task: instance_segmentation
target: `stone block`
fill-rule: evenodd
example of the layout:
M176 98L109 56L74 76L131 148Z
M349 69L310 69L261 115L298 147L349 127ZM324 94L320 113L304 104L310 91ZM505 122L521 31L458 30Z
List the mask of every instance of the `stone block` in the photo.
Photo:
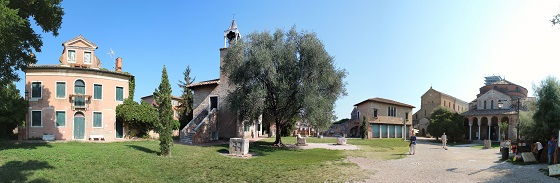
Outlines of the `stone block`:
M484 140L484 147L485 149L489 149L492 148L491 145L491 140Z
M548 168L549 172L549 176L555 176L560 175L560 164L557 164L553 165L549 165Z
M297 141L296 145L299 146L307 146L306 142L306 138L301 137L298 133L297 137Z
M536 159L534 155L532 154L534 153L528 152L523 152L521 155L524 162L536 162Z
M339 137L338 139L337 137L337 145L346 145L347 141L347 139L343 137Z
M238 138L230 138L229 149L229 154L239 155L241 156L246 155L248 154L249 146L249 141L248 139Z

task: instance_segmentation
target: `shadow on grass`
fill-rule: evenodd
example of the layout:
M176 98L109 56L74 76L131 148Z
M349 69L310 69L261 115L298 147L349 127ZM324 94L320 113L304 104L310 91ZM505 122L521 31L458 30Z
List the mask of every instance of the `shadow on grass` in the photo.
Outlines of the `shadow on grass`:
M1 142L0 140L0 151L4 150L15 149L36 149L39 147L45 147L52 148L52 145L48 144L50 143L40 141L34 142L28 142L24 141L20 142L5 142L7 141Z
M52 181L42 178L31 180L27 180L33 175L33 171L37 170L46 169L54 169L54 167L50 165L45 161L30 160L26 162L20 161L10 161L6 163L0 167L0 182L50 182Z
M274 147L272 142L257 141L255 142L250 142L249 147L249 151L250 153L254 153L259 156L265 156L271 153L271 152L284 151L288 151L291 149L284 147ZM222 147L216 151L219 153L229 153L229 144L219 144L217 145L213 145L213 147Z
M137 150L142 151L149 154L154 154L159 155L159 152L140 146L134 145L127 145L127 146Z

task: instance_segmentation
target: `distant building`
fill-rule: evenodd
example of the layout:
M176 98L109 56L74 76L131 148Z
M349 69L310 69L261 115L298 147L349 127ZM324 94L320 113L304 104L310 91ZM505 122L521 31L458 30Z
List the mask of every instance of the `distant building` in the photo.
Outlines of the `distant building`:
M516 133L515 129L519 121L517 110L525 110L524 103L527 101L534 100L534 97L527 97L528 89L503 79L481 87L476 99L469 103L469 111L460 114L465 117L464 124L467 131L464 138L470 140L488 140L499 141L503 138L512 140L516 139ZM508 125L507 133L500 134L500 128L499 123L507 123Z
M421 107L413 116L413 122L415 129L419 129L419 136L430 136L427 131L430 119L431 114L436 108L441 107L445 108L453 112L460 113L468 110L468 103L462 100L456 98L452 96L441 92L434 89L431 86L430 89L424 93L421 97Z
M485 85L489 85L495 82L497 82L503 80L501 76L488 76L484 77L485 79Z
M101 68L101 62L95 54L96 45L80 35L63 43L63 50L59 60L60 65L31 65L24 69L25 75L25 92L29 102L28 116L26 120L26 138L42 138L50 136L57 140L88 140L93 138L113 141L125 138L127 129L125 125L116 121L116 106L123 103L124 99L129 96L129 82L135 76L122 71L122 59L117 57L114 71Z
M361 137L361 131L364 116L366 118L367 128L367 138L403 138L404 135L409 138L412 124L412 109L416 107L411 105L383 98L370 98L354 105L354 109L351 114L351 119L341 124L333 124L325 135L334 136L345 135L349 137Z
M181 98L176 96L172 96L172 101L171 101L173 112L173 119L175 120L179 120L179 106L182 99ZM152 94L147 96L141 97L141 100L152 105L153 106L157 106L157 104Z

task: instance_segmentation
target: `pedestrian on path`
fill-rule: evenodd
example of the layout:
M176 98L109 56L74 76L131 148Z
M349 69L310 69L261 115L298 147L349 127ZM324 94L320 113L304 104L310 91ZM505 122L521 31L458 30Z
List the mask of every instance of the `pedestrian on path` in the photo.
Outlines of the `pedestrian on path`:
M413 134L415 133L413 133L410 139L410 142L409 147L410 145L409 155L414 155L415 153L416 145L416 141L417 139L415 135Z
M555 135L551 136L551 140L548 141L548 163L550 166L555 155L555 150L557 145L557 141L554 136Z
M536 158L537 162L539 162L543 149L543 147L541 143L537 141L535 144L534 150L536 153Z
M447 137L445 133L445 131L441 137L442 145L442 146L445 150L446 149L447 143Z

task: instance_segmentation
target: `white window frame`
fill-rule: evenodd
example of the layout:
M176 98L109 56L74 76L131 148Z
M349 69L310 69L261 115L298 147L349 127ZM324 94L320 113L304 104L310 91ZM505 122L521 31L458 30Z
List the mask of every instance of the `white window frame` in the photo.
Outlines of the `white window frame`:
M76 63L77 61L77 51L74 49L68 49L67 52L67 62L70 63ZM73 61L70 60L70 51L74 51L75 55L75 59L74 57L75 60Z
M67 91L67 82L65 81L55 81L55 98L58 99L66 99L67 94L68 96ZM58 92L57 88L58 86L57 84L59 83L64 83L64 89L65 93L64 97L60 98L59 96L58 98Z
M43 82L41 81L32 81L31 84L30 100L31 99L42 99L42 95ZM39 97L33 97L33 83L40 83L40 90L41 90L40 94L41 96Z
M30 120L31 124L30 125L31 127L35 127L42 128L43 126L42 120L43 118L42 110L31 110L30 116ZM41 125L39 126L33 126L33 112L36 112L37 111L41 113Z
M92 97L93 100L103 100L104 96L103 98L103 92L104 94L103 90L104 86L103 88L103 84L99 83L93 83L93 87L91 88L93 88ZM100 85L101 87L101 99L95 99L95 85Z
M91 114L92 118L92 122L91 125L92 123L92 128L99 128L97 129L103 128L103 112L101 111L92 111L92 116ZM95 121L95 113L100 113L101 115L101 127L96 127L94 126L95 122L94 119Z
M64 127L68 126L67 125L67 120L68 122L67 118L67 114L66 110L56 110L55 112L55 127L59 128ZM59 126L56 124L57 120L57 114L56 112L64 112L64 119L65 121L64 126Z
M86 64L91 65L93 61L93 52L84 50L83 53L83 63ZM86 59L85 55L86 57L86 53L90 53L90 58L89 63L87 63L85 57Z
M124 94L125 92L125 87L121 86L117 86L119 85L115 86L115 91L114 89L115 93L115 101L121 103L123 103L126 98ZM123 96L122 94L123 98L122 101L117 100L117 94L116 96L117 89L118 87L122 88Z

